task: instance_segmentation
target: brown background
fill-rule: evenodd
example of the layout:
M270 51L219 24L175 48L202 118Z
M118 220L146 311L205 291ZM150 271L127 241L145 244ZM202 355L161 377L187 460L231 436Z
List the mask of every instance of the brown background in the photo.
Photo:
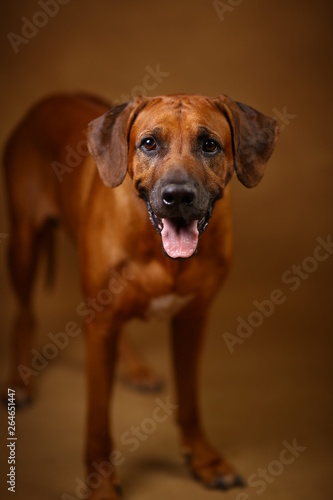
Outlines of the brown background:
M332 500L332 284L333 256L324 262L293 292L281 279L282 274L312 255L319 236L325 239L332 233L332 81L331 77L332 5L329 1L248 0L223 2L231 7L221 20L211 1L157 1L71 0L15 53L7 37L8 32L21 33L24 15L31 20L40 7L35 0L14 3L7 0L1 3L1 144L24 112L37 99L51 92L85 90L116 100L141 85L149 67L168 73L149 95L178 92L217 95L224 92L277 118L286 106L287 113L295 116L283 125L279 142L260 187L249 191L233 179L233 201L236 250L233 271L213 307L203 365L202 394L204 421L213 442L234 462L246 478L279 459L283 440L294 441L306 448L295 461L272 479L262 494L253 486L243 491L252 499ZM83 341L80 335L37 377L38 398L34 406L17 416L17 489L16 500L58 500L65 491L74 495L77 477L83 478L82 458L84 411ZM241 499L237 490L225 493L207 492L190 479L178 455L177 433L170 417L132 454L119 441L121 434L148 418L156 405L155 396L134 394L117 384L114 434L126 461L119 469L126 499ZM61 332L68 321L78 320L75 310L81 300L74 249L61 232L59 239L58 277L55 292L47 293L38 281L36 307L40 320L34 347L39 349L48 341L47 332ZM168 383L161 398L174 395L170 377L167 329L163 324L133 324L130 334L145 358L163 374ZM231 355L223 339L223 332L236 333L238 315L246 319L254 309L252 302L265 300L275 288L281 289L287 299ZM0 349L1 378L4 382L8 359L9 327L15 308L5 269L6 238L0 239L1 278L1 327ZM0 412L1 498L7 498L4 476L7 472L6 413ZM4 195L1 187L0 234L8 233Z

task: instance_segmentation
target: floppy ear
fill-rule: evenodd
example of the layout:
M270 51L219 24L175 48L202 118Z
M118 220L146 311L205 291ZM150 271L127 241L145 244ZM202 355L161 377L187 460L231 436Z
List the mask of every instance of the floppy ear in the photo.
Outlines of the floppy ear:
M263 176L266 164L272 153L278 137L279 128L276 120L266 116L251 107L241 103L234 101L226 95L219 96L219 106L229 122L232 134L234 157L234 166L238 179L247 187L253 187L257 185Z
M89 123L88 128L88 148L91 155L95 161L101 178L107 187L116 187L121 184L125 177L127 172L128 154L128 139L131 127L138 113L145 105L144 99L138 97L127 103L112 108L106 113Z

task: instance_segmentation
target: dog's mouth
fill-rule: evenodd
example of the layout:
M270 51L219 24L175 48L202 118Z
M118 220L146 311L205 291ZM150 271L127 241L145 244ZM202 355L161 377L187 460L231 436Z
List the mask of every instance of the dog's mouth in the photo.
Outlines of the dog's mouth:
M182 218L173 218L171 219L162 219L163 229L162 227L161 233L162 241L164 250L169 257L174 258L189 258L197 251L199 233L198 226L198 220L194 220L188 223Z
M161 218L154 213L150 204L145 197L143 197L146 203L150 221L157 232L161 235L164 252L171 258L188 258L194 255L197 251L199 235L203 233L207 227L213 211L214 202L212 202L207 213L201 219L187 220L183 217Z

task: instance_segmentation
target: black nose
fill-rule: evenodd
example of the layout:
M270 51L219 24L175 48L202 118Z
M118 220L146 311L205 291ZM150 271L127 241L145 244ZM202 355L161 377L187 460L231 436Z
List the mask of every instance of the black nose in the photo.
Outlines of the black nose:
M194 203L196 196L196 192L195 188L189 185L181 184L169 184L163 188L162 193L162 200L164 205L171 208L175 208L181 205L190 206Z

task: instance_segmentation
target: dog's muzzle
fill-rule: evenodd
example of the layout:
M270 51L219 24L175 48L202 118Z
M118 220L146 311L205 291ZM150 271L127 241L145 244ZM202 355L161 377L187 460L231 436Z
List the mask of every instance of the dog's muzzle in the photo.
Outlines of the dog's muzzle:
M184 183L170 182L158 186L152 190L148 196L140 192L146 203L150 219L156 231L161 234L164 252L171 258L188 258L195 254L197 249L199 236L206 228L212 213L215 200L210 201L208 196L193 183L186 182Z

